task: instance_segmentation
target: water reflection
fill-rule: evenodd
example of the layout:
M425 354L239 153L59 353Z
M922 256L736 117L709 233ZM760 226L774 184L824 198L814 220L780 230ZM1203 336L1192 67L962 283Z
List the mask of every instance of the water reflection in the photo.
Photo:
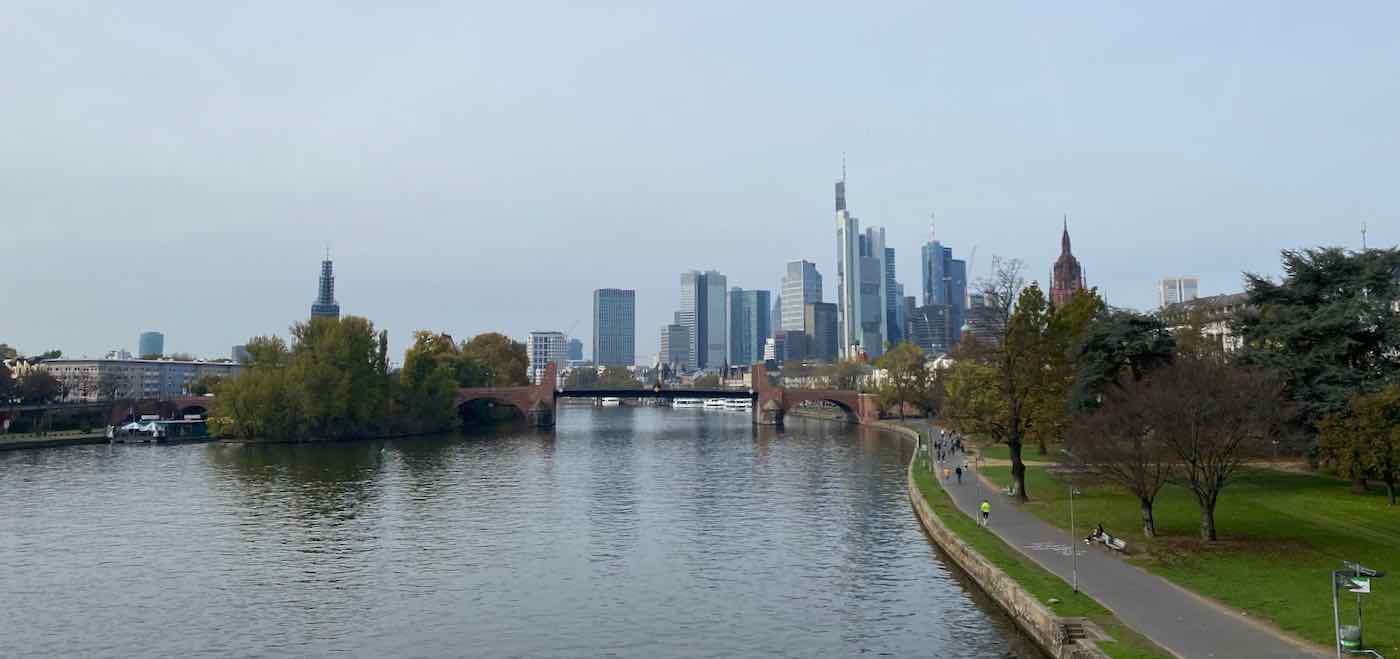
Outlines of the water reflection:
M752 427L746 415L711 411L572 407L562 409L555 432L525 430L335 444L86 447L0 455L0 498L12 504L0 520L0 550L12 563L0 576L10 623L0 638L0 656L527 656L531 657L818 656L861 654L956 657L1034 656L1009 623L943 562L912 517L903 487L905 444L865 429L792 419L785 430Z

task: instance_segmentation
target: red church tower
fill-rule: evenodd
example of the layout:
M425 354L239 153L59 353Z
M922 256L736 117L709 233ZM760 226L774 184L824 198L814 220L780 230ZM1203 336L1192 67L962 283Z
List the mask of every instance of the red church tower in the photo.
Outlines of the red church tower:
M1086 288L1083 272L1080 262L1072 255L1070 239L1067 228L1067 215L1064 220L1061 245L1063 250L1053 266L1051 282L1051 300L1055 306L1061 307L1068 303L1076 291Z

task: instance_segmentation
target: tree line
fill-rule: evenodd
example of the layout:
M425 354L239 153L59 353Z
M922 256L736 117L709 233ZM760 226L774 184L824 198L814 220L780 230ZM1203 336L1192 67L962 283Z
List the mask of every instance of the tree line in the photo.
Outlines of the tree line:
M1394 505L1400 470L1400 252L1392 248L1348 252L1337 247L1282 252L1284 276L1279 280L1246 273L1246 305L1228 319L1206 318L1197 310L1167 324L1162 316L1108 307L1094 290L1078 291L1065 305L1053 305L1035 283L1025 284L1018 261L994 260L993 276L978 286L986 307L984 341L967 334L951 354L952 366L940 372L926 368L917 346L897 345L876 363L887 371L878 393L885 406L910 404L936 414L955 430L1009 446L1014 495L1026 501L1024 447L1131 492L1141 506L1144 534L1154 534L1153 504L1162 487L1173 482L1192 492L1200 509L1202 538L1216 539L1214 512L1222 493L1250 461L1283 451L1305 452L1317 465L1335 470L1365 492L1368 479L1383 482ZM1225 326L1239 346L1226 346L1218 331Z
M458 344L450 335L425 331L415 332L413 344L406 350L401 368L390 368L387 331L376 331L372 322L359 316L339 318L319 317L292 325L290 343L277 336L254 337L247 344L249 357L240 376L213 384L214 406L211 416L218 432L235 437L283 441L307 439L344 439L449 430L457 420L455 400L458 387L515 386L527 384L528 359L524 344L498 333L485 333Z

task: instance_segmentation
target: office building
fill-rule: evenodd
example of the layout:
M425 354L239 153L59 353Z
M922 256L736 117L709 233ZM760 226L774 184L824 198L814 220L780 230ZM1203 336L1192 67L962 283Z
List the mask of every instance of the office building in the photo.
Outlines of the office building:
M692 271L681 274L681 305L677 316L679 324L686 326L689 331L690 346L687 369L692 370L711 368L723 369L726 365L727 353L727 338L729 331L727 308L727 278L717 271Z
M684 370L689 359L690 341L688 328L684 325L672 323L663 327L660 334L660 348L658 358L662 365L668 366L673 370Z
M529 374L530 382L534 384L540 384L548 365L551 361L557 364L557 373L561 375L568 361L568 340L564 333L557 331L533 331L528 334L527 347L529 362Z
M841 354L846 357L863 351L871 357L879 357L888 338L885 305L885 238L883 228L870 228L862 235L858 219L850 215L845 198L845 174L843 165L842 179L837 184L837 234L838 326Z
M886 330L886 341L892 346L900 342L901 326L899 319L900 298L902 297L901 288L896 281L896 265L894 248L885 247L883 257L883 261L885 277L884 288L885 297L884 302Z
M937 241L930 225L930 240L921 247L921 271L923 290L923 306L937 305L947 307L946 312L939 315L946 318L942 328L932 327L935 332L942 332L941 336L932 337L934 342L949 349L961 340L961 330L966 322L967 306L967 274L965 261L953 258L953 250Z
M1191 301L1199 298L1199 279L1195 277L1177 277L1160 280L1158 287L1159 307L1165 308L1174 304Z
M328 252L326 258L322 261L317 298L311 307L311 317L331 317L338 318L340 313L340 307L334 296L334 285L333 264Z
M251 356L245 345L236 345L231 348L230 354L230 358L234 363L245 364L251 361Z
M785 361L802 362L811 359L810 348L807 335L801 331L783 331L782 351Z
M188 395L190 386L200 379L210 375L222 378L234 377L241 373L243 366L236 363L218 362L130 359L59 359L44 360L36 367L47 372L64 385L64 402L98 402L103 400L142 399L168 400Z
M162 333L157 331L146 331L139 334L137 356L143 358L160 358L164 353L164 337Z
M837 305L833 303L815 302L805 305L803 325L805 329L807 355L808 359L829 363L837 360L839 353L838 318Z
M773 335L782 330L782 320L781 316L782 310L782 302L783 296L780 294L775 294L770 316L770 327Z
M797 260L787 262L782 282L782 329L787 330L796 330L806 332L808 328L804 325L805 315L805 307L809 304L822 302L823 295L822 286L822 278L815 264L805 260Z
M1231 325L1237 317L1253 308L1249 301L1247 293L1235 293L1196 298L1167 305L1161 309L1160 316L1169 329L1173 332L1191 327L1193 323L1198 323L1203 336L1223 352L1228 353L1238 350L1242 345L1242 339L1233 333Z
M1005 319L1002 315L1003 310L994 308L982 294L970 294L967 317L963 330L964 336L971 335L980 345L994 347L998 345L1005 330Z
M770 324L771 318L771 292L764 290L751 290L747 291L735 286L729 293L730 321L729 352L728 363L732 365L747 366L761 360L765 340L773 334Z
M583 342L576 338L570 338L568 342L568 357L570 362L582 362L584 359L584 353Z
M596 289L593 296L593 362L600 366L635 366L635 291L620 289Z
M1067 229L1067 215L1063 224L1062 240L1062 250L1052 269L1051 278L1051 300L1055 306L1061 307L1067 304L1076 292L1086 287L1083 269L1079 261L1071 252L1070 238Z

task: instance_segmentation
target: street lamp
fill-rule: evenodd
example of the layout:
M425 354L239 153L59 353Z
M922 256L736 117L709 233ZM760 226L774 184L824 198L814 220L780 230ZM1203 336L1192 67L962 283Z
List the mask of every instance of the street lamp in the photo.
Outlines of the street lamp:
M1077 539L1076 526L1076 520L1074 500L1075 495L1079 494L1072 481L1070 484L1070 514L1071 518L1070 522L1070 540L1069 545L1071 553L1072 563L1072 584L1073 592L1078 593L1077 566L1077 550L1076 543ZM1066 449L1060 449L1060 452L1072 458L1074 457L1072 453Z

